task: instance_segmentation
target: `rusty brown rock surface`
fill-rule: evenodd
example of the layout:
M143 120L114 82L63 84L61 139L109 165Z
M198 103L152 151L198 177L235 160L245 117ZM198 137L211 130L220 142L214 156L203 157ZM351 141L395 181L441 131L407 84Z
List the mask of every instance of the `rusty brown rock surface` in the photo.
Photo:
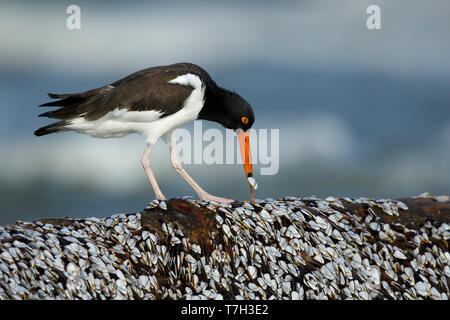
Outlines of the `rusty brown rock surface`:
M226 205L193 200L172 199L164 202L154 201L143 211L133 214L122 214L104 218L72 219L42 219L31 222L21 222L0 228L0 299L420 299L425 298L448 299L450 282L450 256L448 246L450 231L450 204L448 196L422 196L395 200L360 198L356 199L331 197L324 199L287 197L277 200L258 200L253 204L241 202Z

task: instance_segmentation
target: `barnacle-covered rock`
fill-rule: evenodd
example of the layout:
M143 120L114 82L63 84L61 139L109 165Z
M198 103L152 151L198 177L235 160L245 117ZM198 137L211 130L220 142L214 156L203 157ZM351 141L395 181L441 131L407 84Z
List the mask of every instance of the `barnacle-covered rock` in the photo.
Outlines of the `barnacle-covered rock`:
M450 257L448 243L450 236L450 204L448 196L424 196L397 200L361 198L357 199L329 197L325 199L287 197L277 200L270 199L228 204L220 204L189 199L173 199L164 202L154 201L140 213L115 215L107 218L67 219L43 219L31 222L21 222L0 228L0 299L448 299L450 292Z

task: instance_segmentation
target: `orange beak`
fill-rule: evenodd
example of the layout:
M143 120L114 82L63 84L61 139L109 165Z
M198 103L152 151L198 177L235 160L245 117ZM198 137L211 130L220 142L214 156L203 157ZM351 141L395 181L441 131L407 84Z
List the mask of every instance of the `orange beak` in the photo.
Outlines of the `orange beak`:
M251 177L254 175L253 174L250 151L249 136L249 132L245 132L241 129L238 129L237 134L238 139L239 141L241 154L246 177Z
M245 173L250 185L255 189L257 188L256 182L254 178L253 177L253 171L251 159L250 149L249 136L249 132L245 132L241 129L238 129L236 132L240 146L241 155L245 172Z

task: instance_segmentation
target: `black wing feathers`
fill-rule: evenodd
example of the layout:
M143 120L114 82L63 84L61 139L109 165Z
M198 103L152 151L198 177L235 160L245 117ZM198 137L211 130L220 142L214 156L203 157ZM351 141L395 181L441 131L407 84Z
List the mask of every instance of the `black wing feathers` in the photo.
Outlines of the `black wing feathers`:
M64 130L64 126L67 124L66 121L61 121L42 127L35 131L34 134L37 136L41 136L56 132Z

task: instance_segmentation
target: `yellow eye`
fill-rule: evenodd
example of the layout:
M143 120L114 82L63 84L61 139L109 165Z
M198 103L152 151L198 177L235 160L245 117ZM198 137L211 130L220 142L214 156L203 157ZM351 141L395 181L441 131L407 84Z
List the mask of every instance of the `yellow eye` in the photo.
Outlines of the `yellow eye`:
M245 116L241 118L242 123L247 124L248 124L249 121L247 117L246 118Z

